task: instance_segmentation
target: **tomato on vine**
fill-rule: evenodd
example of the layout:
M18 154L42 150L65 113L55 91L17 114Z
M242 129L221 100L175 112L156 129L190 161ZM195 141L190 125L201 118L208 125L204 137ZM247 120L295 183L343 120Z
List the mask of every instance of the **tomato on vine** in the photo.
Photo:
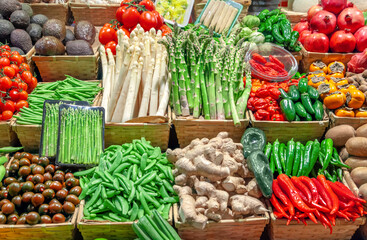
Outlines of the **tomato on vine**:
M157 25L157 19L154 13L153 13L149 11L145 11L140 15L139 22L141 26L145 31L149 31L151 28L155 28Z
M138 10L134 7L131 7L127 9L126 10L122 16L122 22L124 26L125 27L130 28L136 26L139 22L140 14Z
M13 89L9 92L9 96L11 100L16 102L17 100L18 102L19 96L19 91L17 89Z
M126 10L127 6L121 6L123 7L119 7L116 12L116 18L121 24L122 22L122 17Z
M152 12L155 16L157 20L157 24L156 29L160 29L163 25L164 23L164 19L161 14L157 11L153 10L155 11L152 11Z
M17 102L15 106L15 108L17 111L21 111L19 110L24 107L28 107L29 106L27 101L23 100L21 100Z
M116 49L117 43L114 41L112 41L108 43L105 45L105 49L107 52L107 49L110 49L113 55L117 54L116 53Z
M0 78L0 90L6 90L10 89L12 85L12 81L11 80L8 76L3 76L5 77Z
M104 27L100 30L99 35L99 39L100 43L104 45L111 41L115 41L117 42L116 30L110 27Z
M144 6L145 6L145 8L149 11L154 11L155 9L155 7L154 2L153 2L150 0L144 0L140 2L139 5Z
M2 118L0 119L7 121L5 120L10 120L13 116L13 112L8 110L2 112Z
M7 66L11 65L10 64L10 62L9 58L5 57L1 57L0 60L0 68Z

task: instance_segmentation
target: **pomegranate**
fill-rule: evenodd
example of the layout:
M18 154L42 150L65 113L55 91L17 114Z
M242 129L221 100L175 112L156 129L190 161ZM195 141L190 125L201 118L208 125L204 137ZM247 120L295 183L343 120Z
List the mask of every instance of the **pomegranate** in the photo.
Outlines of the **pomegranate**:
M293 27L293 31L297 31L300 35L302 31L307 30L309 29L309 25L307 21L303 19Z
M354 5L355 4L349 1L347 1L347 5L348 9L350 7L357 7Z
M354 35L356 40L356 47L359 52L363 52L367 47L367 26L364 26L356 31Z
M337 15L338 14L345 8L347 7L347 0L321 0L321 6L322 6L324 10L329 11Z
M312 17L310 24L311 28L311 30L318 31L319 33L323 33L327 35L333 32L334 32L336 25L336 17L333 13L323 10L322 10L318 12Z
M353 52L356 46L356 40L353 34L347 29L345 30L339 30L337 31L331 36L330 41L330 47L331 51L336 52L340 52L338 53L345 52Z
M354 33L360 28L364 26L364 21L365 23L363 12L356 8L345 8L340 14L337 19L337 24L340 30L349 29L353 33Z
M321 5L316 5L312 6L308 11L307 14L307 20L310 21L315 14L320 11L324 9L322 7Z
M300 32L299 40L304 46L304 42L307 36L311 35L311 31L307 30L304 30L304 32L303 30L301 34Z
M323 33L314 32L312 33L304 39L304 46L307 51L316 52L320 52L324 53L328 52L329 48L329 38Z

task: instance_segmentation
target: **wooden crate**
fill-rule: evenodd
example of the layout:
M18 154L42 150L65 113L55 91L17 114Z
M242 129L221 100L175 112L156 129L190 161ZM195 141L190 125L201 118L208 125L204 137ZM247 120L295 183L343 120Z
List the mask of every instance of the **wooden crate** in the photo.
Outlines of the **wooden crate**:
M234 220L223 220L219 222L209 221L204 229L199 229L195 228L189 224L183 223L179 220L178 209L177 204L174 204L174 212L175 226L177 230L180 237L185 240L222 240L226 239L237 240L259 240L263 232L265 227L269 222L269 213L261 217L249 217L244 219Z
M284 13L287 17L287 18L291 23L292 27L298 23L303 19L307 19L307 13L297 12L291 10L286 8L282 8L282 6L280 9L282 13Z
M302 59L302 55L301 52L292 52L292 54L295 58L298 64L299 66Z
M367 118L353 117L340 117L335 115L333 111L329 111L330 123L330 127L338 126L339 125L345 125L343 124L349 125L356 129L361 126L365 124L367 124Z
M230 138L232 138L234 142L239 142L245 130L249 124L249 118L247 114L245 119L240 120L241 126L237 127L234 125L233 120L216 120L192 119L181 117L176 117L175 114L172 114L172 123L174 124L177 136L178 142L181 148L183 148L190 144L193 139L206 137L210 139L215 137L221 132L228 132Z
M73 15L75 21L77 22L82 20L86 20L90 22L96 26L102 26L106 23L110 22L112 20L110 19L115 19L116 12L117 10L120 6L119 4L91 4L83 3L79 0L77 0L70 3L70 8Z
M355 53L323 53L311 52L307 51L302 45L302 48L301 53L303 57L301 61L300 68L303 72L309 72L309 68L312 63L318 60L320 60L326 64L327 65L332 62L336 61L340 61L341 62L347 66L347 64Z
M132 222L119 222L101 221L87 220L83 219L84 215L83 212L85 201L83 200L80 205L77 223L77 227L79 230L84 240L93 240L97 238L105 238L109 240L132 240L138 238L132 228ZM173 225L173 220L172 206L171 208L168 221L170 225Z
M38 14L42 14L46 16L50 19L57 19L67 24L71 15L71 13L69 9L69 4L68 0L65 1L67 2L63 3L31 3L30 5L33 11L34 15Z
M193 13L195 20L197 19L205 6L207 2L207 0L195 0L195 1L193 9ZM247 15L248 9L251 4L251 0L234 0L234 2L238 3L244 6L239 16L238 20L241 21L243 17L244 17Z
M15 121L15 119L12 119L8 121L0 121L0 148L2 147L11 146L15 146L19 145L19 141L16 134L12 129L11 126L13 121Z
M307 141L316 139L320 140L323 136L329 124L329 119L326 113L325 113L323 121L294 121L290 122L286 121L268 121L256 120L251 110L249 112L251 124L253 127L258 128L264 131L268 142L274 142L277 138L280 142L287 143L292 137L295 141L299 141L305 144Z

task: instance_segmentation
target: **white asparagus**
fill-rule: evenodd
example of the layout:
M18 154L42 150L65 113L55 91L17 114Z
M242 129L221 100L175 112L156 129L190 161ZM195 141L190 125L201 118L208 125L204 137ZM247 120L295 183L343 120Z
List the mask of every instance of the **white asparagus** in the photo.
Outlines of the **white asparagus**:
M170 96L171 82L171 73L168 73L168 76L165 82L165 86L163 91L164 91L162 98L160 100L159 106L158 110L156 114L158 116L164 116L167 108Z
M218 9L213 17L211 22L209 23L208 27L210 28L214 28L217 23L220 19L219 17L222 13L226 7L227 6L226 2L223 1L222 0L218 6Z
M167 60L167 55L168 55L167 51L165 47L162 48L163 52L162 61L161 65L159 81L160 88L159 89L159 104L161 100L163 98L164 90L166 83L166 78Z
M221 32L224 30L227 23L228 22L234 7L230 6L229 9L226 14L221 21L220 24L218 32L220 33Z
M228 4L226 4L224 10L223 10L218 18L219 19L215 25L214 27L214 31L218 32L221 25L222 21L228 12L231 8L229 7L232 7Z
M165 47L161 44L158 44L156 40L156 50L157 54L156 55L156 59L155 64L153 77L152 84L152 89L150 98L149 115L153 115L152 116L156 114L158 107L158 101L159 81L161 67L162 57L162 48ZM159 38L159 35L157 35L157 38Z
M101 59L102 65L102 84L105 85L105 82L107 74L107 66L108 64L105 50L104 46L100 46L99 50L100 50Z
M135 88L135 92L134 94L135 100L133 104L134 108L133 113L131 119L137 117L138 117L139 107L140 109L139 91L141 92L142 86L141 88L142 78L142 71L144 62L144 58L142 57L140 57L138 62L138 66L137 83L137 87Z
M202 16L201 15L200 23L203 23L208 14L211 10L213 6L218 1L216 0L211 0L209 4L205 10Z
M231 25L232 25L233 21L235 18L238 12L238 9L233 7L232 12L231 10L231 14L226 24L224 29L222 30L228 30Z
M109 109L108 108L108 103L110 98L111 86L111 79L113 78L114 74L114 68L115 64L113 55L110 49L107 49L108 61L107 74L106 81L106 85L104 86L102 102L102 107L106 108L105 109L105 115L108 116Z
M122 60L121 53L121 49L120 45L117 45L116 48L116 56L115 69L115 73L112 80L112 85L110 86L114 87L115 86L117 81L118 81L119 73L121 65Z
M212 9L208 14L208 15L205 19L203 24L206 26L210 26L209 25L219 8L218 7L222 2L223 1L218 1L214 4L216 5L213 5Z

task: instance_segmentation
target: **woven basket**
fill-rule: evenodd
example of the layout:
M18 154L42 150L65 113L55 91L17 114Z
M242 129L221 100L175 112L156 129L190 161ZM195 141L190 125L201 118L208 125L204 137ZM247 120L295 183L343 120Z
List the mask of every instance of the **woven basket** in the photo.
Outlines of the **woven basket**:
M253 127L258 128L264 131L268 142L272 142L277 139L281 142L287 143L292 137L295 141L299 141L305 144L307 141L316 139L320 140L323 136L329 124L329 119L326 113L325 113L323 121L299 121L301 122L294 121L290 122L284 121L281 122L277 121L266 121L256 120L251 110L250 112L249 110L250 120Z
M201 12L205 6L207 2L207 0L195 0L194 6L193 9L193 13L195 20L198 18ZM243 5L243 8L239 16L238 20L241 21L243 17L244 17L247 15L248 9L251 4L251 0L232 0L235 2Z
M32 62L32 57L35 53L35 49L33 46L30 51L27 54L23 55L22 56L25 64L26 62L30 67L32 74L34 71L34 62Z
M246 113L246 118L241 120L241 126L236 128L232 120L215 120L193 119L189 119L181 117L176 117L173 112L172 117L174 126L176 131L178 142L181 148L183 148L190 144L193 139L200 138L208 138L210 139L215 137L221 132L228 132L230 138L232 138L234 142L239 142L245 130L249 124L249 118Z
M262 217L249 217L244 219L236 220L223 220L219 222L209 221L206 226L203 230L194 228L194 227L186 223L182 223L178 218L178 207L176 203L173 208L174 208L174 212L175 226L177 230L180 237L185 240L240 240L259 240L263 232L265 227L269 222L269 213Z
M77 223L77 227L82 235L84 240L93 240L97 238L105 238L109 240L130 240L138 238L132 228L132 222L118 222L100 221L86 220L82 218L84 217L83 210L85 202L86 201L82 200L80 205ZM172 220L172 208L171 208L168 221L172 226Z
M117 9L121 6L118 4L91 4L83 3L78 0L74 1L70 3L70 8L76 22L83 20L86 20L90 22L96 26L102 26L106 23L110 22L111 20L115 18L115 16Z
M12 122L16 120L13 118L9 121L0 121L0 148L2 147L11 146L15 146L19 145L19 139L18 139L16 134L12 129Z
M307 51L302 45L302 48L301 53L303 57L300 66L302 72L309 72L309 68L312 63L318 60L320 60L326 64L327 65L332 62L336 61L340 61L341 62L346 66L347 64L355 53L321 53L311 52Z
M31 3L30 5L33 11L34 15L38 14L42 14L46 16L50 19L57 19L65 23L68 23L69 18L71 17L71 13L68 6L69 4L67 0L66 3L59 3L61 4L53 3Z
M330 126L332 127L340 125L345 125L343 124L349 125L356 129L361 126L367 123L367 118L351 117L341 117L337 116L331 111L329 111L330 123L331 121Z
M281 12L285 14L287 17L287 18L291 23L292 27L298 23L303 19L307 19L307 13L298 12L292 11L286 8L280 8Z

